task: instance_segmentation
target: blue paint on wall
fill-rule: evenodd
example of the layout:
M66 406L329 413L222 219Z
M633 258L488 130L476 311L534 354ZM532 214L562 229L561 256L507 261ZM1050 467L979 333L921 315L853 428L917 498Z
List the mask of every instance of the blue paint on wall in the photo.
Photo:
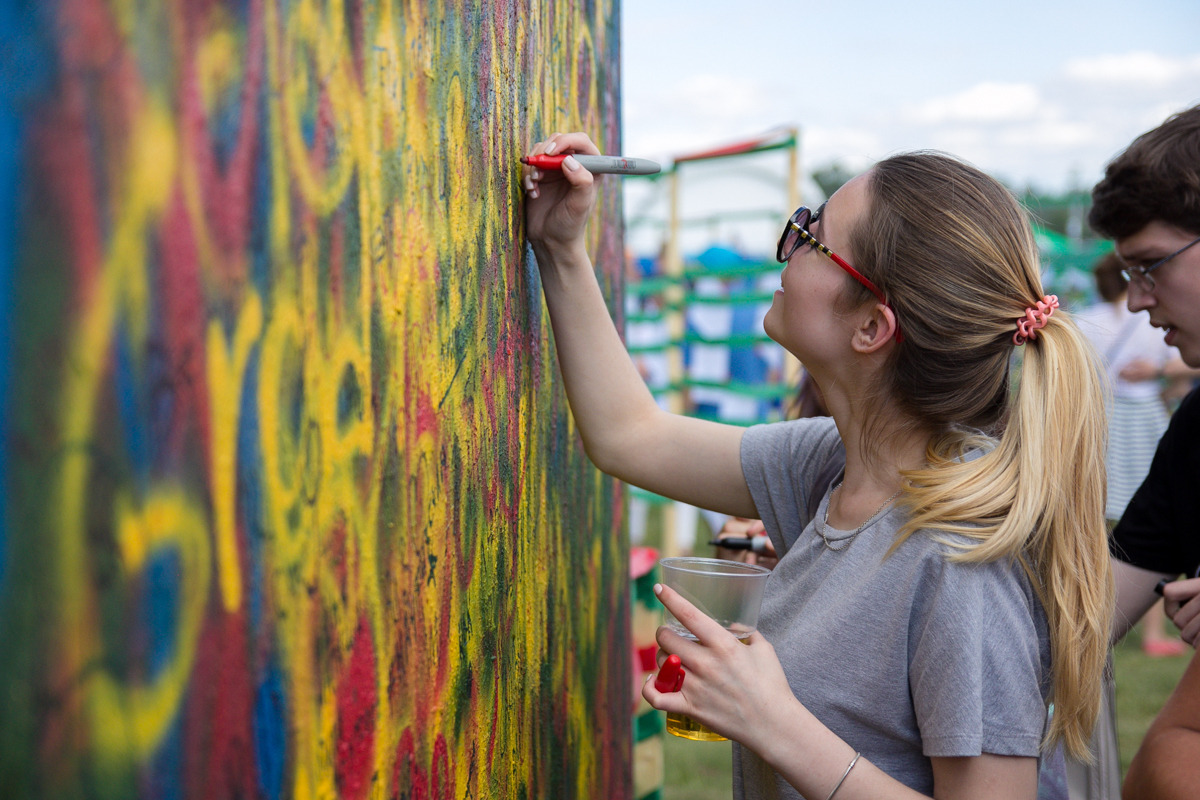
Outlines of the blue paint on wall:
M254 718L255 754L262 797L273 800L282 796L285 759L284 755L288 750L286 733L287 705L283 676L273 659L256 691L253 714Z
M238 515L245 528L249 550L248 561L251 566L248 583L248 619L250 631L256 633L270 626L263 621L264 582L268 579L265 565L271 561L263 555L264 525L261 497L258 491L259 479L255 465L262 464L259 420L255 412L259 382L259 352L256 346L247 362L244 387L240 399L237 451L237 496L239 500Z
M183 772L182 717L177 717L170 730L156 751L150 764L148 780L149 786L143 788L145 796L152 797L156 800L183 800L183 785L179 778Z
M114 362L113 379L117 414L129 464L133 467L138 487L143 490L147 487L152 466L149 451L149 441L146 432L146 422L148 418L144 411L139 392L144 383L139 377L127 331L124 327L119 327L113 340Z
M143 610L144 628L148 640L146 656L147 660L148 680L153 680L161 670L169 665L176 648L177 626L180 604L179 590L181 578L180 560L176 549L164 549L155 550L149 557L143 575Z
M13 334L12 321L12 274L15 245L16 200L20 183L19 151L21 139L20 125L8 103L0 103L0 595L4 588L7 562L8 498L9 485L8 466L9 462L11 374Z
M49 10L35 0L7 0L0 4L0 596L4 588L8 561L9 493L10 439L13 348L13 314L14 310L13 273L18 247L19 200L23 184L22 163L25 134L23 115L30 98L44 91L51 78L50 39L51 22Z

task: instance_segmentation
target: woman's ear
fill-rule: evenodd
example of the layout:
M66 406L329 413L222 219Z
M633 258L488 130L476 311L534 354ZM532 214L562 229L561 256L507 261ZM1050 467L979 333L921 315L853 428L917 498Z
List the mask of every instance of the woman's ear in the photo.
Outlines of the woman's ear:
M856 329L853 336L852 345L856 351L867 354L876 352L893 340L898 329L896 318L892 309L882 303L876 303L871 309L869 314L863 318L862 324Z

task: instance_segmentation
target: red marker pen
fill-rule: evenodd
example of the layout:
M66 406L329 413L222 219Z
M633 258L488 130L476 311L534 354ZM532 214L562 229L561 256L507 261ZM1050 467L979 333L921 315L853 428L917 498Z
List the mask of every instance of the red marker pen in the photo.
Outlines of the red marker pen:
M662 170L658 163L646 159L615 156L598 156L571 154L583 167L594 174L620 174L643 175L656 174ZM561 170L562 161L566 158L566 154L549 156L545 155L524 156L519 160L524 164L546 170Z
M686 674L682 667L680 658L672 653L665 661L659 672L654 684L656 690L663 693L671 693L680 691Z

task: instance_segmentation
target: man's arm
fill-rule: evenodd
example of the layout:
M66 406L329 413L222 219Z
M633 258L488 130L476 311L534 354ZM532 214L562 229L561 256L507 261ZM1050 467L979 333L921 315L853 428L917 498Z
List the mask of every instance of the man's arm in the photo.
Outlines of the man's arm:
M1200 781L1200 659L1194 656L1176 688L1148 730L1131 764L1123 785L1122 800L1190 800L1196 797Z
M1110 558L1116 592L1116 598L1112 642L1118 642L1134 626L1158 599L1154 588L1161 579L1174 576L1148 570L1133 566L1116 558Z

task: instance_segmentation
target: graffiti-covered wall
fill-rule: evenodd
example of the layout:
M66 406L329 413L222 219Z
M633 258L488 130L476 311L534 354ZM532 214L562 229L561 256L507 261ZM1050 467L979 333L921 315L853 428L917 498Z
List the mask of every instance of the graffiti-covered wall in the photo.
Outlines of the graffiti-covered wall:
M0 573L0 793L4 798L625 798L631 792L627 550L619 541L620 491L586 462L567 414L533 260L524 243L518 157L553 130L584 129L614 152L619 147L617 0L15 0L0 12L0 289L4 444ZM618 288L622 249L616 184L605 184L591 246L611 298Z

